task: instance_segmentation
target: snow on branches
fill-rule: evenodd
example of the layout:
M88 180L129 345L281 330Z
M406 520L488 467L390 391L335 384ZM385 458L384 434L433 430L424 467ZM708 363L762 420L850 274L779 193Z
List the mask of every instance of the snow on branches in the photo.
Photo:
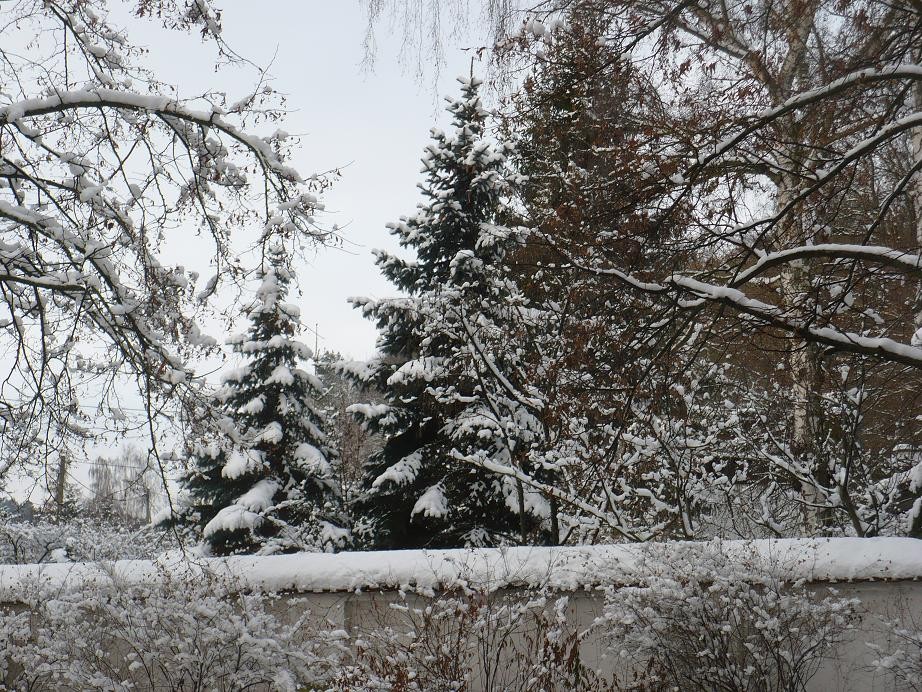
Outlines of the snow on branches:
M249 246L280 236L295 245L305 239L322 243L325 235L313 218L321 206L316 197L328 180L300 174L287 163L288 137L280 130L266 135L250 130L256 120L273 121L282 117L273 90L260 79L256 89L234 104L216 92L185 100L146 69L124 31L111 21L104 0L25 0L6 5L0 39L0 312L7 358L0 399L5 445L0 470L43 447L46 457L69 436L89 433L79 412L86 379L109 383L93 391L112 392L111 386L127 377L136 381L147 417L156 418L167 399L181 403L196 397L195 374L187 364L188 356L214 345L195 322L197 306L248 271L237 256ZM220 38L220 13L206 0L139 0L134 11L141 17L159 17L168 29L198 29L229 61L242 62ZM198 269L166 264L162 251L181 233L198 233L216 274L200 285ZM114 396L104 392L101 410L115 412Z
M574 327L562 330L573 355L573 408L589 435L609 427L609 444L598 434L583 496L593 495L610 508L631 506L645 488L660 505L654 529L692 534L720 514L708 499L727 492L726 530L757 533L920 532L918 485L911 481L919 458L918 408L913 404L922 366L919 337L922 192L922 80L918 3L816 1L777 14L767 3L689 3L672 0L617 0L603 3L537 2L518 33L497 48L501 62L528 70L524 88L509 97L506 128L517 138L517 163L529 176L524 203L536 218L533 242L545 250L532 273L535 283L555 282L555 300ZM589 360L576 361L579 353L595 359L591 377L581 376ZM740 523L740 493L749 518Z

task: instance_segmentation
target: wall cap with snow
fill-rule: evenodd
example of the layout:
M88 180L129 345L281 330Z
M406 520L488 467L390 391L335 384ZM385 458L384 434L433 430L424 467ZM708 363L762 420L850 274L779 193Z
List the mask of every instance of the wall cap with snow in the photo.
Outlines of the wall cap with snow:
M560 591L641 583L652 565L689 560L694 564L716 554L755 573L768 569L773 576L790 581L827 582L922 579L922 540L907 538L823 538L595 545L578 547L517 547L491 549L420 550L298 554L256 557L200 558L168 554L155 561L124 561L105 563L66 563L0 566L0 603L26 602L48 589L75 591L94 585L119 584L150 587L172 578L214 576L238 590L313 592L352 592L360 590L433 589L467 586L490 589L543 585Z

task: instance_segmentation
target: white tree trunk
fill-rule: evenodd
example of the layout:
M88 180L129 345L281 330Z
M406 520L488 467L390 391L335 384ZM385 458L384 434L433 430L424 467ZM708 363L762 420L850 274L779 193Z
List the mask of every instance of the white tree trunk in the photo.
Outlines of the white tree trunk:
M914 183L911 189L915 219L915 239L917 246L922 247L922 171L916 171ZM922 127L915 127L911 134L912 161L910 165L915 165L922 161ZM917 81L914 88L913 107L918 112L922 112L922 82ZM917 294L915 310L915 324L918 329L922 329L922 289ZM922 64L922 49L917 54L916 60Z
M816 442L818 434L818 398L820 386L820 371L818 367L817 349L816 344L801 342L795 344L789 360L792 398L790 448L797 464L810 471L810 475L821 485L828 485L829 472L825 461L817 455ZM794 315L802 318L810 308L812 286L809 260L800 260L786 264L780 275L783 302ZM817 535L823 531L823 510L818 508L824 501L813 484L803 483L800 490L803 507L803 529L806 535ZM784 244L799 245L808 240L803 229L796 216L792 216L784 231ZM779 208L783 207L796 192L791 181L783 181L779 187L777 202Z
M819 458L816 443L821 412L818 404L821 375L816 344L802 342L796 344L790 358L790 373L792 386L791 451L797 463L809 471L809 475L820 485L828 486L830 474L826 460ZM788 34L788 52L778 74L779 98L787 98L797 90L808 87L809 78L807 41L820 4L819 0L814 0L803 12ZM806 317L812 309L812 280L809 260L804 259L786 264L781 274L781 286L785 304L798 318ZM798 145L802 137L797 125L792 122L784 140L791 143L783 153L793 174L784 175L779 184L776 202L778 209L784 208L797 193L800 182L795 174L813 167L808 154ZM824 501L814 484L803 483L800 490L803 503L804 531L809 537L823 532L825 510L818 508ZM797 214L791 214L783 230L782 243L788 246L802 245L812 240Z

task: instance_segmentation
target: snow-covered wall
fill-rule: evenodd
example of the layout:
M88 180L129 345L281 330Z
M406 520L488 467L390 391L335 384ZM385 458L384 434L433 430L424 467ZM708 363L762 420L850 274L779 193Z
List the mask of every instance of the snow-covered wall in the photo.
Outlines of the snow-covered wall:
M639 582L649 561L669 561L670 556L687 559L697 552L712 551L716 547L739 564L771 569L774 574L788 579L815 582L914 580L922 578L922 541L908 538L834 538L826 539L788 539L699 543L689 542L605 545L586 547L519 547L500 549L418 550L219 558L205 559L172 554L159 561L125 561L110 563L74 563L0 566L0 602L17 602L40 586L73 589L114 580L130 584L154 584L171 574L206 572L227 578L244 590L311 592L348 592L373 589L394 590L407 585L434 589L469 584L492 589L525 586L549 586L562 591Z

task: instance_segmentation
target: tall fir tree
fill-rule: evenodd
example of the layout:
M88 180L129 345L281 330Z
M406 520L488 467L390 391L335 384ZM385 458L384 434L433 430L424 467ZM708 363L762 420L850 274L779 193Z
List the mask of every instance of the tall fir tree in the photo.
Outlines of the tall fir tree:
M245 363L225 375L224 383L216 395L226 415L222 422L228 444L199 445L194 452L194 466L183 479L190 499L189 514L194 517L212 554L256 553L265 554L303 550L331 550L347 546L349 537L333 466L336 457L328 446L324 418L314 400L322 394L321 381L298 365L313 354L296 337L299 327L299 308L285 301L293 276L281 249L270 250L255 300L245 311L252 324L247 333L229 339L234 351L245 358Z
M383 393L384 404L352 406L369 430L383 435L386 444L366 463L362 493L355 504L358 530L373 547L492 545L531 541L548 527L549 504L515 477L516 472L528 472L532 450L539 446L543 434L540 398L522 383L529 381L523 356L530 316L527 302L511 278L505 256L521 241L522 231L506 225L513 216L504 202L511 188L506 173L507 146L490 143L485 134L486 114L478 94L478 79L462 80L462 96L447 107L454 117L450 135L435 129L423 160L426 179L421 187L425 199L416 215L389 226L401 246L416 253L415 262L378 251L377 263L383 274L407 296L383 300L358 299L354 301L379 327L379 356L351 372L357 379Z

